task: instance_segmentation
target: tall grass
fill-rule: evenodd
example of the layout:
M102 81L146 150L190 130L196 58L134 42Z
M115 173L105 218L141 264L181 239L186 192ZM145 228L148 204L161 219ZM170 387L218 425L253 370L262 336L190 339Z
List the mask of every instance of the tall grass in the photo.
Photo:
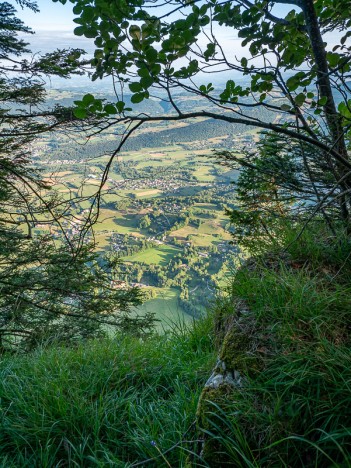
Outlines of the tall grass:
M199 395L213 363L213 350L209 329L210 323L203 320L190 329L180 324L167 334L142 341L128 337L118 337L114 340L96 341L80 345L75 349L58 348L44 349L26 357L16 356L5 358L0 365L0 467L109 466L136 466L146 460L153 466L162 466L160 453L167 451L166 458L172 466L180 466L185 462L187 451L192 449L191 441L195 436L194 420Z
M269 255L250 263L238 272L231 286L231 295L244 301L252 313L248 320L254 319L256 333L252 334L252 327L243 325L237 333L248 334L247 340L241 340L243 347L240 351L241 359L258 364L245 372L245 387L233 391L231 397L215 401L213 409L208 409L207 436L217 443L217 455L223 462L234 466L351 467L351 260L351 248L349 240L343 237L336 241L307 232L301 237L298 245L290 244L286 251ZM224 314L219 303L217 314ZM224 303L226 314L229 308Z
M0 362L0 467L100 467L177 466L292 467L351 467L351 247L348 238L331 239L324 233L306 229L295 243L296 231L288 230L284 234L287 247L283 252L276 250L248 264L237 272L226 295L218 299L214 306L218 326L214 329L210 318L198 321L191 327L178 322L164 335L151 337L145 341L126 336L118 336L114 339L84 343L73 349L58 347L44 348L28 356L7 356ZM204 413L198 407L199 396L215 362L215 343L220 344L227 317L230 324L236 324L239 338L230 335L236 343L231 358L243 376L243 387L204 392ZM252 312L241 316L240 325L233 319L237 300ZM198 439L204 437L208 448L200 454ZM228 371L232 362L226 362Z

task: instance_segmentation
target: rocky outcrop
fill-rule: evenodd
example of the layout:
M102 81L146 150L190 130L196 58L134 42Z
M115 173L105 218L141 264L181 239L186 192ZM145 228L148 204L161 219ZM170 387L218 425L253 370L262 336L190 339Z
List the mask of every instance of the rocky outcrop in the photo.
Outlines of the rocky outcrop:
M221 448L223 432L230 432L230 427L225 427L227 423L226 418L232 419L235 409L235 401L245 389L246 381L262 369L263 364L260 358L262 342L261 335L253 315L243 301L237 301L232 307L232 313L228 313L228 309L218 312L215 325L217 345L219 350L218 360L211 375L207 381L200 397L197 413L197 421L200 437L200 442L198 448L198 454L204 462L211 466L222 466L227 462L221 458Z

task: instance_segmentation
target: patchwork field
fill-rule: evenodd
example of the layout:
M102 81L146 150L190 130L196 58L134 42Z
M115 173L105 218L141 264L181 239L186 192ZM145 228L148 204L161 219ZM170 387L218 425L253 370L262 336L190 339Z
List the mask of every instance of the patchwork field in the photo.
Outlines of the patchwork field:
M153 286L157 292L157 297L147 301L140 310L153 309L163 321L181 315L189 319L190 315L181 306L181 297L186 297L188 289L192 291L192 297L204 300L215 288L215 278L222 279L230 253L233 249L228 242L232 238L228 228L228 219L224 214L225 208L235 206L234 190L231 182L237 178L238 171L222 167L214 162L212 148L230 144L232 136L226 127L221 134L216 125L208 125L205 119L174 124L159 123L143 129L131 139L129 146L135 147L119 153L112 163L100 196L99 218L93 229L98 252L113 251L123 258L125 264L131 266L139 265L147 273L145 277L130 270L128 282L133 283L145 282L148 287L147 267L160 267L153 281ZM39 141L37 151L44 164L42 168L47 175L56 181L56 189L64 198L83 197L75 207L79 213L77 219L85 217L94 202L93 213L96 213L96 196L104 170L118 141L118 135L112 132L103 136L95 136L87 140L83 139L76 148L63 134L60 141L51 139ZM160 288L158 284L165 281L173 286ZM54 148L59 144L62 152L56 155ZM207 134L200 125L202 121L211 134ZM37 226L37 231L45 231L45 226ZM256 139L256 132L245 133ZM200 281L204 282L200 288L194 287ZM177 266L172 265L177 255ZM140 140L146 142L140 148ZM164 140L165 131L169 136ZM202 301L198 308L203 309ZM157 144L150 145L150 140Z

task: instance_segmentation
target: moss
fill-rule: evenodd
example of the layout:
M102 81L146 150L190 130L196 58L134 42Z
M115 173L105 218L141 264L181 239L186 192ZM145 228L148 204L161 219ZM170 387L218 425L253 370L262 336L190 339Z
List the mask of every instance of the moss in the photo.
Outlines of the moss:
M251 334L241 330L236 326L231 328L225 336L219 357L225 364L227 369L238 371L242 375L251 376L262 370L262 361L258 355L254 351L255 345Z
M219 350L219 361L214 371L218 374L222 374L225 380L226 375L234 376L237 371L245 380L245 377L252 378L264 368L264 362L260 350L265 348L264 335L258 326L253 316L248 310L243 301L232 301L232 314L228 315L228 309L222 310L217 314L215 330ZM201 394L197 411L197 421L199 430L203 439L199 453L204 461L210 466L222 466L227 465L229 461L224 454L222 436L226 434L230 440L232 436L231 431L228 425L228 417L236 420L238 416L234 416L238 402L242 399L242 392L245 392L245 387L236 386L225 381L216 388L206 387ZM209 434L217 434L221 437L212 436Z
M214 326L215 344L218 350L222 347L223 340L228 331L233 325L237 317L236 313L237 308L235 304L233 304L233 299L230 295L229 297L223 298L221 302L217 302L214 317Z
M223 407L228 399L235 391L235 387L225 383L216 388L212 388L206 387L202 392L200 398L196 416L198 423L199 427L204 429L208 428L206 414L212 411L213 412L215 406Z

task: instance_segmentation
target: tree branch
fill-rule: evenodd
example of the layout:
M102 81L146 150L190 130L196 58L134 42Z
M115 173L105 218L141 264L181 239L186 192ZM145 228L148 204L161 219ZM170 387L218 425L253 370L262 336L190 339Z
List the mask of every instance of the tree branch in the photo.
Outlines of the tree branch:
M322 150L333 157L337 161L349 169L351 169L351 163L346 159L337 151L321 141L292 130L285 126L261 121L253 121L246 118L239 118L211 112L207 111L184 113L180 115L162 116L144 116L130 116L110 123L109 127L117 123L135 122L139 122L140 125L148 122L165 121L177 121L200 117L207 117L228 122L230 123L262 128L276 132L280 134L286 135L296 140L305 142Z

